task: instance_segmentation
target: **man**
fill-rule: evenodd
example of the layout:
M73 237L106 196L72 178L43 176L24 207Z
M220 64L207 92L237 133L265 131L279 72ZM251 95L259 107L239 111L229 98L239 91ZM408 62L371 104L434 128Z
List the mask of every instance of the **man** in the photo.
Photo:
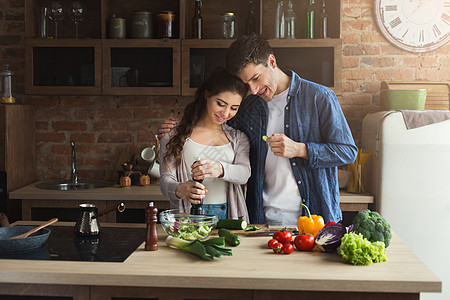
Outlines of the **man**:
M357 148L336 96L331 89L301 78L292 71L285 73L279 68L271 47L261 35L252 35L239 38L229 48L226 58L226 68L247 84L251 94L241 104L239 111L235 117L229 121L229 125L246 133L250 142L250 156L252 173L247 185L247 193L246 200L251 223L277 225L295 225L298 218L302 213L301 203L307 205L312 213L321 215L326 222L338 222L343 218L340 208L337 166L351 163L356 159ZM174 126L168 122L161 124L160 134ZM270 136L265 141L262 136Z

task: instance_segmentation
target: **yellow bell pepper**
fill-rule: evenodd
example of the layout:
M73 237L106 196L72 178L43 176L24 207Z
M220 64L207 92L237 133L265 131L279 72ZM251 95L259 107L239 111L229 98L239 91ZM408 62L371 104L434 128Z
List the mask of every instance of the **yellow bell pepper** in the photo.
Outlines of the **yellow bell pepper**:
M307 216L301 216L298 218L297 225L300 234L301 233L307 233L312 235L315 237L320 230L324 227L324 221L322 217L318 215L311 215L311 214L308 207L302 203L302 207L305 208Z

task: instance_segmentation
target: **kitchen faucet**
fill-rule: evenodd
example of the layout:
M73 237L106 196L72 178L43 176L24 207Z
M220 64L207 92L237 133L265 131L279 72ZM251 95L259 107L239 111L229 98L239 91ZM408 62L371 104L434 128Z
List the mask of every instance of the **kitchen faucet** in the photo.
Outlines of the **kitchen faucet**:
M75 143L74 141L70 141L71 149L71 161L72 159L71 168L71 182L77 184L78 182L78 175L76 171L76 158L75 147Z

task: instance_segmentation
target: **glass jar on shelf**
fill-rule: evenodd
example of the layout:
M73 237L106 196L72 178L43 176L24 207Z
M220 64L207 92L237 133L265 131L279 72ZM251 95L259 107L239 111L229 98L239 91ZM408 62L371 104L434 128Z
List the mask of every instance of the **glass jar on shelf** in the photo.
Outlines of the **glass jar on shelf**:
M236 19L234 13L230 12L221 15L220 24L220 38L223 39L232 39L236 38Z
M158 38L173 38L174 36L174 29L175 15L173 11L161 11L157 16L157 26Z
M12 79L13 71L11 71L10 66L11 65L5 64L0 71L0 89L1 95L0 102L3 103L15 103L15 99L12 95Z

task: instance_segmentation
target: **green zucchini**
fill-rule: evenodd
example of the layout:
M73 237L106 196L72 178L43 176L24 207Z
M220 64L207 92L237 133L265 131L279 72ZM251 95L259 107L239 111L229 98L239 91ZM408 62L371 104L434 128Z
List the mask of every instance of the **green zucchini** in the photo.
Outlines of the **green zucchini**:
M216 227L218 229L222 228L229 229L235 229L242 230L246 228L247 227L247 223L245 220L225 219L219 219L217 224Z
M236 235L228 230L224 228L220 228L218 232L219 237L224 237L226 242L227 243L231 246L238 246L240 243L240 238Z

